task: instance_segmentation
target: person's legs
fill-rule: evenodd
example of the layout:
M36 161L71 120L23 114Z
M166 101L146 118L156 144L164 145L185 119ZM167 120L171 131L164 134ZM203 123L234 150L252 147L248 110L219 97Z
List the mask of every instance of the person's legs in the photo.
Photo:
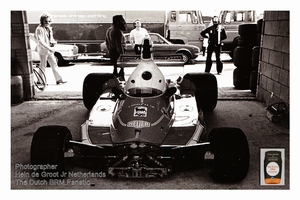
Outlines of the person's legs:
M135 44L134 49L136 54L139 55L141 54L141 49L142 45Z
M223 64L220 58L220 53L221 47L219 46L215 48L216 60L217 73L219 74L222 73L223 65Z
M40 56L40 60L39 71L40 69L43 73L44 74L45 74L45 70L47 63L47 55L38 55ZM39 81L40 77L38 77L38 82L43 83L45 80L44 81L40 80ZM41 74L40 70L39 73Z
M39 64L40 71L41 69L44 73L45 71L45 70L47 63L47 55L39 55L40 57L40 66Z
M52 54L48 56L48 59L47 59L52 69L56 82L61 81L62 81L62 78L58 71L58 67L54 54Z
M113 71L113 75L117 76L118 75L117 70L117 62L119 55L116 51L110 51L109 54L110 54L110 58L111 64L112 64L114 68Z
M119 77L123 79L125 82L125 76L124 69L122 66L118 74L118 78Z
M209 73L211 69L212 65L212 61L211 59L213 51L213 48L209 45L207 49L207 54L206 65L205 72L208 72Z

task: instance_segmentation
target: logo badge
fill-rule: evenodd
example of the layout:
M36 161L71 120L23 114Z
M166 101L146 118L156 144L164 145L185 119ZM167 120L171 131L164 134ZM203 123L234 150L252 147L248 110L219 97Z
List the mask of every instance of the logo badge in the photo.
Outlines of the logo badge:
M147 107L143 106L138 106L134 107L134 112L133 116L136 117L147 117Z

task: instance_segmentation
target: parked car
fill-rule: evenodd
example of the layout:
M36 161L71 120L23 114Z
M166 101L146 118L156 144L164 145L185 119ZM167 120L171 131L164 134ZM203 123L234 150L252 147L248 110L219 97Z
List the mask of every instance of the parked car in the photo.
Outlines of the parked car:
M69 62L77 59L79 55L78 52L78 48L76 45L60 44L59 43L55 45L55 52L54 54L57 60L58 65L61 66L67 65ZM35 34L30 33L29 37L30 39L30 45L32 57L32 61L35 62L40 62L40 58L39 55L35 49L36 49L37 44L37 40L34 35Z
M197 57L200 53L200 48L196 46L191 45L179 44L174 44L170 42L159 34L157 33L149 33L150 36L153 44L152 50L153 48L153 52L154 58L156 55L167 54L183 54L183 58L185 64L189 62L193 59L197 58ZM129 37L129 33L125 34L124 34L126 42L126 53L124 54L135 54L133 46L130 43ZM102 55L106 58L109 58L109 53L105 42L101 44L101 51Z

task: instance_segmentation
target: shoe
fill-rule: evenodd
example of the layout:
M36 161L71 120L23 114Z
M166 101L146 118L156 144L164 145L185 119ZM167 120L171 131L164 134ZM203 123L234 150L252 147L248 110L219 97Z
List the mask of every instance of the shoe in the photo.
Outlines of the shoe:
M57 81L56 82L57 85L67 83L67 81L59 80Z
M217 75L221 75L221 72L218 72Z

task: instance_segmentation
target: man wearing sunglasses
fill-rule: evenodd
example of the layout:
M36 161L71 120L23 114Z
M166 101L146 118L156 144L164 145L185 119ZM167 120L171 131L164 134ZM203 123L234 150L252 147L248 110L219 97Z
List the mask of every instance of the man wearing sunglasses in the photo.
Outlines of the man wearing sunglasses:
M51 20L51 16L47 13L43 13L40 18L40 23L38 27L36 28L35 32L35 36L38 42L36 49L39 54L40 58L40 69L44 72L45 72L45 68L47 64L47 60L50 65L52 69L56 82L57 85L67 83L62 78L58 71L58 67L56 59L54 55L55 49L54 47L57 42L54 40L53 36L52 27L50 27Z
M207 28L203 31L200 33L203 38L208 38L207 56L205 72L210 72L212 65L212 61L211 56L212 58L212 53L215 52L217 73L218 74L220 75L223 69L223 64L220 58L221 49L221 45L222 45L221 41L226 39L227 35L224 27L220 25L218 16L213 16L212 21L213 25Z

